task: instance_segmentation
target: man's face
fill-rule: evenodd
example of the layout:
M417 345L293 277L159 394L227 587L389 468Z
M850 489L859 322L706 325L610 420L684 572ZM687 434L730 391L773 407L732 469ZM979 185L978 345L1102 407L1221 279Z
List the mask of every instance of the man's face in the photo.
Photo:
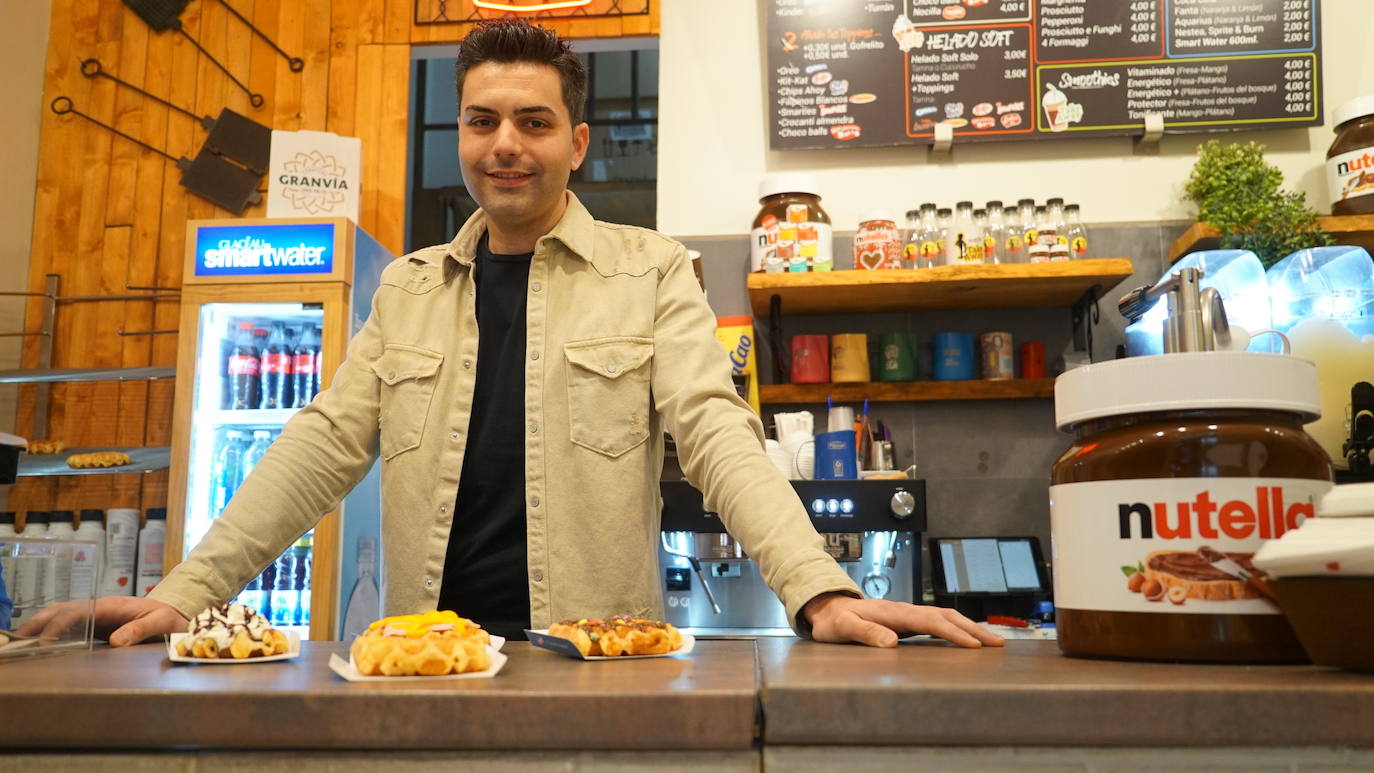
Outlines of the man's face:
M574 126L563 100L559 73L551 66L525 62L507 63L487 62L468 70L461 95L459 141L460 170L469 193L496 224L511 227L546 225L561 205L570 172L579 168L586 154L589 129L585 123Z

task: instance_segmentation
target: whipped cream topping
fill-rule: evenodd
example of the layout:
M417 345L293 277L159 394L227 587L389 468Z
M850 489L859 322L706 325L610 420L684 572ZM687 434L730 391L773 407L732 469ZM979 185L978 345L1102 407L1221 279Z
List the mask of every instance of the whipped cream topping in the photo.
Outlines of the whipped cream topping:
M254 641L261 642L270 626L267 620L254 610L242 604L235 603L210 607L194 617L188 625L188 634L193 638L202 637L212 639L219 649L227 649L240 632L244 632Z

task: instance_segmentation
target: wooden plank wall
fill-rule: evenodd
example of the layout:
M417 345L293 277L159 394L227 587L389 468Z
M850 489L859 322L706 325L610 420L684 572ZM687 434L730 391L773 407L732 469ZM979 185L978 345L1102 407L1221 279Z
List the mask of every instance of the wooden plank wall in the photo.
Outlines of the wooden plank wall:
M302 73L291 73L285 60L229 13L222 0L192 0L180 18L185 31L267 101L260 110L184 37L173 31L155 33L119 0L54 0L44 88L45 105L60 95L70 97L75 108L171 154L192 157L205 139L205 130L193 120L104 79L83 77L80 62L95 56L110 73L201 115L215 115L225 106L281 130L326 130L363 139L362 226L398 255L403 246L411 44L454 43L467 33L467 25L415 25L413 0L226 0L285 50L307 62ZM126 286L180 288L186 219L234 216L181 189L175 164L72 115L58 116L44 109L28 289L41 292L46 274L59 274L62 296L127 294ZM113 301L59 304L53 346L54 367L175 365L176 334L122 336L118 333L176 329L179 306L175 298L163 301ZM170 444L173 386L170 382L55 385L51 391L48 437L76 446L153 446ZM165 506L168 473L21 479L11 492L10 507L16 510ZM586 38L658 34L657 3L650 16L543 22L565 36ZM21 386L17 432L32 438L35 389ZM28 303L26 329L41 328L41 303ZM25 343L25 366L37 364L40 341L33 337ZM262 205L245 210L244 217L264 217Z

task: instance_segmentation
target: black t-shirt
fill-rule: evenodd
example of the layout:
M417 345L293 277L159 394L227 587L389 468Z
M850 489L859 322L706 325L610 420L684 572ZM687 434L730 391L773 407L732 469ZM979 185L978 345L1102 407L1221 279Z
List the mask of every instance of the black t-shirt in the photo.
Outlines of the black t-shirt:
M532 254L507 255L491 254L485 234L478 245L475 267L476 306L479 334L476 380L465 452L438 605L477 622L491 633L513 639L524 639L523 629L530 627L526 549L524 416L527 283Z

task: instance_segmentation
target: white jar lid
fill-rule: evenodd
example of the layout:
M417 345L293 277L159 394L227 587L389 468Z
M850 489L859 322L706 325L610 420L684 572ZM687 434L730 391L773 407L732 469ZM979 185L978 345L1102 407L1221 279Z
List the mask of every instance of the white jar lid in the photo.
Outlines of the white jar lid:
M1346 122L1360 117L1374 114L1374 94L1354 98L1337 107L1333 113L1333 126L1337 127Z
M1311 362L1294 356L1237 352L1189 352L1119 359L1076 368L1058 377L1055 386L1056 426L1063 431L1086 420L1150 412L1234 408L1281 411L1299 414L1306 423L1321 417L1316 366Z
M760 182L758 190L758 198L762 200L770 196L782 193L802 193L816 195L817 185L814 176L808 173L796 172L779 172L764 175Z
M885 221L896 222L895 216L893 212L889 210L880 209L878 210L871 210L864 213L859 220L860 224L875 221Z

